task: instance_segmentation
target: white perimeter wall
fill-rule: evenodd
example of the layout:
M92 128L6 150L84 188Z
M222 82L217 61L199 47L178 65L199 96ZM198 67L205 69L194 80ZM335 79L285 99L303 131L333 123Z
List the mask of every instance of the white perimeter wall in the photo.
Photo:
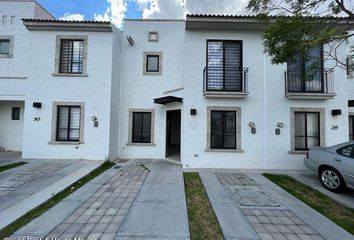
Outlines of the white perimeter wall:
M16 101L0 101L0 147L4 147L6 152L7 150L15 151L21 151L22 149L23 126L24 122L24 102ZM20 107L20 120L12 120L12 107Z

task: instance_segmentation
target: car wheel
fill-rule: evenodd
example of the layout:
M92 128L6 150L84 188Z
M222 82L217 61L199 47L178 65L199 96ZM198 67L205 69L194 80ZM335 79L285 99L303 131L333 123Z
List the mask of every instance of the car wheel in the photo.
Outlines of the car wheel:
M324 187L330 191L339 193L340 192L344 192L346 189L345 183L343 178L339 172L333 168L327 167L326 168L322 168L319 172L319 179L321 183Z

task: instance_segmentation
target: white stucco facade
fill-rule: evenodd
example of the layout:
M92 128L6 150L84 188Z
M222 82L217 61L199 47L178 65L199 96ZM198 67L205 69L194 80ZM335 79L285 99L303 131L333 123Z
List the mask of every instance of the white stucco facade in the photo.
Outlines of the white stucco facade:
M8 15L12 20L0 29L0 37L12 36L14 40L13 57L0 59L0 146L8 150L22 151L23 158L77 159L89 159L98 160L122 158L165 158L167 153L167 111L181 110L180 136L174 137L171 144L180 144L180 161L185 168L232 168L255 169L303 169L304 151L294 151L292 144L292 111L296 109L315 110L321 112L321 146L328 146L348 141L348 114L354 110L348 107L348 100L354 100L352 93L354 81L348 78L345 69L334 68L334 94L324 94L325 96L290 97L285 94L284 72L288 69L286 65L273 65L263 48L262 29L233 22L232 28L216 19L208 19L213 24L196 23L194 27L184 20L125 20L123 33L107 23L87 22L81 23L75 22L26 20L22 22L22 18L52 19L50 15L35 1L0 1L0 15ZM244 93L212 96L205 93L203 71L206 66L207 40L236 40L242 42L242 66L247 68L247 89ZM237 149L210 149L210 109L237 109ZM76 104L82 106L82 135L79 142L64 142L52 141L56 126L55 113L57 104L68 105ZM85 72L78 76L58 74L58 39L85 39ZM132 143L132 112L151 112L151 143ZM146 54L159 56L159 71L150 75L146 70ZM12 122L8 111L17 104L21 107L21 121ZM181 102L157 104L153 100L169 96L180 98ZM342 57L349 53L345 45L339 50ZM179 128L173 122L171 134L178 134ZM325 61L324 68L333 68L333 62ZM332 116L333 109L341 109L341 115ZM149 39L149 32L155 33L158 39ZM34 102L41 103L41 108L32 107ZM255 123L255 132L251 130L250 123Z

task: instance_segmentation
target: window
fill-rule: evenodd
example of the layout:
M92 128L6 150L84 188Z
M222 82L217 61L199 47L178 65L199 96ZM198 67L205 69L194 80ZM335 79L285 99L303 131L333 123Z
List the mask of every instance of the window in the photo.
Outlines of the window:
M242 41L229 41L207 40L207 61L206 74L207 80L206 85L207 91L242 91L243 85L242 81L243 77L242 52Z
M12 120L20 120L20 108L18 107L13 107L12 110Z
M288 61L287 66L288 90L290 92L324 92L323 75L323 50L322 46L320 47L314 47L309 49L303 53L298 53L295 58Z
M0 39L0 54L6 54L6 55L10 54L10 39Z
M151 125L152 113L150 112L133 112L132 139L132 143L151 143Z
M12 36L0 36L0 58L12 58L13 56L14 41L14 37Z
M236 111L211 111L211 149L236 149Z
M162 73L162 53L160 52L144 52L144 65L143 74L146 75L161 75Z
M59 73L72 74L83 74L84 54L84 41L82 40L65 39L61 39L60 50L60 60Z
M337 150L337 153L343 156L347 157L354 158L354 145L350 145L343 147Z
M159 72L159 55L147 55L146 58L147 56L146 72Z
M354 116L349 116L349 141L350 141L354 140L354 133L353 135L354 131Z
M320 146L320 112L294 112L294 132L295 150L307 150L315 146Z
M148 34L148 40L151 41L157 42L158 40L158 32L152 31L151 30Z
M57 106L57 124L56 141L68 141L79 142L80 140L80 134L81 128L80 124L81 120L81 106Z

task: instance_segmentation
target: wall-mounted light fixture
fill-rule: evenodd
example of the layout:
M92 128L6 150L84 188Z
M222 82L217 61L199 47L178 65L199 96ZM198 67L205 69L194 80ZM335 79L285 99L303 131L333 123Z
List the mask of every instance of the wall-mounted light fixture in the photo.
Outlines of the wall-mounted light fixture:
M126 35L127 41L128 41L130 46L133 46L134 45L134 41L132 37L129 35L127 37Z
M284 123L282 122L278 122L277 125L277 127L282 128L284 127Z
M197 110L195 109L191 109L190 112L191 115L194 116L197 114Z
M33 108L41 108L42 107L42 103L38 102L33 102Z
M255 128L256 124L253 122L249 122L249 124L248 124L251 129L251 133L254 134L256 134L256 126Z
M332 112L332 116L338 116L342 114L341 109L333 109Z

